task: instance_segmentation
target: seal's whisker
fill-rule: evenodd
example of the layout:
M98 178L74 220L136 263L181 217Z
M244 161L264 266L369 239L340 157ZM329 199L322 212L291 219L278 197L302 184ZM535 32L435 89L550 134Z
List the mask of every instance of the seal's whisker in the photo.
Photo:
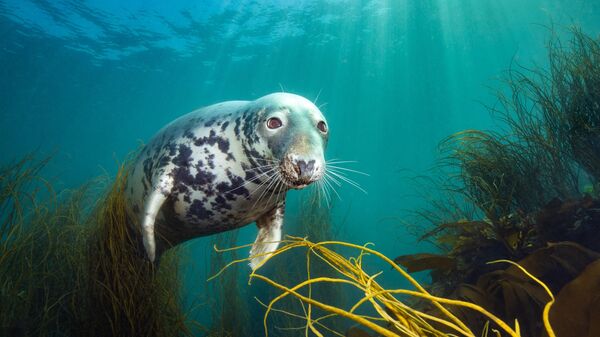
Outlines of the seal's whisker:
M320 190L320 181L321 180L317 181L310 187L316 192L316 196L315 197L318 203L320 203L321 199Z
M261 174L264 172L269 172L275 169L277 169L278 168L272 165L266 165L266 166L247 169L244 171L246 174L247 175L249 173L258 174L256 173Z
M267 175L263 181L258 184L258 186L252 191L255 192L264 187L269 183L272 181L271 180L276 173L274 172L269 175L270 174L264 174Z
M319 200L321 200L323 197L323 189L322 182L320 179L317 183L315 188L316 188Z
M261 174L265 172L269 172L273 170L278 169L278 166L268 165L267 166L254 168L247 169L244 171L246 174L247 175L249 173L257 174Z
M248 171L260 169L270 167L275 167L275 165L273 164L267 164L263 165L252 167L245 170Z
M342 200L341 196L339 194L335 188L328 179L330 178L326 177L324 180L324 183L335 193L339 200Z
M330 177L334 177L344 181L355 185L359 187L361 187L359 183L348 177L342 172L337 171L333 170L329 170L326 172L330 174Z
M322 181L318 181L319 185L318 183L319 190L318 194L320 198L324 199L328 209L330 206L330 204L326 194L325 193L325 189L324 185Z
M364 172L356 170L346 168L332 165L328 165L328 169L332 171L339 170L355 173L360 174L366 176L370 176L370 175Z
M325 194L326 198L327 207L330 208L332 204L332 199L328 190L327 186L324 183L323 186L323 190Z
M254 194L256 192L269 182L270 182L271 179L276 173L277 172L273 173L271 174L273 175L266 177L266 179L259 184L258 185L254 190L250 192L250 195Z
M254 157L248 156L249 159L259 160L267 162L271 162L276 163L280 161L273 159L269 159L257 157Z
M256 176L249 179L241 185L234 188L225 192L226 193L228 193L234 191L247 185L254 182L259 179L263 176L270 173L275 170L277 169L277 167L273 167L273 168L262 173Z
M278 194L280 192L278 192L282 183L282 181L280 178L280 173L278 172L279 173L274 179L276 182L275 186L271 189L271 192L267 201L268 205L270 202L272 197Z
M271 168L263 172L259 172L259 174L254 177L253 177L248 180L252 181L256 180L266 175L268 175L272 173L272 172L277 170L279 168L275 167L271 167ZM252 172L250 173L254 173L256 172Z
M342 185L340 181L330 174L326 174L329 172L326 172L324 178L330 179L330 180L338 186L340 186Z
M318 93L316 97L313 102L314 105L317 105L317 103L323 89L321 88Z
M328 208L330 207L331 203L331 197L327 187L323 182L322 185L322 186L324 193Z
M279 187L277 191L276 195L280 195L279 194L286 191L285 190L286 185L282 177L280 172L278 172L278 177L277 177L279 181Z
M273 175L269 177L270 182L269 183L264 189L260 196L259 197L256 201L253 207L254 207L259 204L263 197L266 197L267 194L272 195L272 190L271 193L268 193L269 191L272 187L278 180L276 177L276 174L273 174Z
M329 173L335 176L335 177L344 181L363 192L363 193L368 194L358 183L351 179L338 172L335 172L330 170L325 174L329 174Z
M317 182L324 198L328 207L330 206L330 197L327 186L324 181L325 181L326 177L324 175L323 178L318 181Z
M254 202L252 206L252 209L254 209L261 199L266 190L267 189L263 189L261 193L257 199ZM260 189L265 185L261 184L250 194L252 194ZM267 180L265 181L269 181L271 180Z
M263 190L256 201L255 202L252 207L253 208L257 205L258 205L260 201L269 189L278 179L273 179L276 177L277 173L278 172L276 172L267 178L269 179L265 180L269 182ZM263 184L259 185L262 186L263 186Z
M348 160L341 160L335 159L331 159L326 161L326 164L334 164L351 163L358 163L358 161Z

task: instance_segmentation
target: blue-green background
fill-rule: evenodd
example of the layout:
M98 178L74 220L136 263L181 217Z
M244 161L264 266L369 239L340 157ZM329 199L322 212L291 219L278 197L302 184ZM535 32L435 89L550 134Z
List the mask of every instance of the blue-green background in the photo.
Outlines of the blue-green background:
M30 151L56 153L47 173L60 188L72 187L107 171L112 174L125 156L169 121L198 107L225 100L252 99L281 90L301 94L321 105L332 129L327 157L359 161L351 167L370 173L370 177L353 177L368 191L366 195L350 187L341 188L334 212L337 239L359 243L374 242L379 250L391 256L429 249L415 242L402 225L406 210L422 206L423 200L414 195L436 191L419 191L406 177L423 174L435 163L437 142L460 129L497 127L483 105L495 103L491 88L501 88L500 77L511 64L544 66L546 59L545 45L554 26L561 35L569 25L578 25L590 36L600 35L600 0L401 0L355 1L330 0L234 1L0 0L0 164L11 161ZM206 238L192 245L193 260L201 265L189 278L190 298L204 292ZM242 230L241 243L250 242L255 232L253 225ZM294 216L295 204L291 201L287 215ZM292 199L302 192L290 192Z

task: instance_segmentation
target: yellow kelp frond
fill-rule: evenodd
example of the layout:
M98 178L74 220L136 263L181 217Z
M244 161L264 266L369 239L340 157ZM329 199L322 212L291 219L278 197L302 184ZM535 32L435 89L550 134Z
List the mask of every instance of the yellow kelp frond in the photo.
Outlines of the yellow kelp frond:
M314 243L304 238L288 237L282 241L283 246L273 253L267 260L279 257L285 252L301 248L306 248L307 278L293 286L287 286L271 278L259 273L260 267L250 274L250 281L258 279L283 292L267 303L264 321L265 333L268 337L267 321L271 312L283 313L305 320L305 332L308 337L308 330L318 336L323 336L325 331L331 333L325 323L326 319L336 316L351 320L383 336L462 336L477 337L482 336L482 331L473 331L452 313L452 308L460 307L472 310L480 314L498 330L491 328L488 323L483 336L502 336L521 337L518 322L506 323L483 307L469 302L439 297L431 294L411 276L389 258L366 245L362 246L339 241L327 241ZM325 303L311 296L311 287L318 284L331 284L349 287L356 290L360 299L348 308L332 303ZM372 256L389 265L415 288L413 289L385 289L375 279L382 277L383 272L369 274L365 269L365 256ZM316 257L337 272L335 277L311 277L310 269L311 259ZM292 313L275 308L279 301L290 296L302 302L303 313ZM436 314L424 311L411 304L410 298L427 301L437 309ZM337 247L357 251L356 257L347 258L336 252ZM313 317L313 307L327 313L320 317ZM358 314L359 309L375 313L374 315ZM544 323L551 337L552 331L546 318ZM248 259L241 259L231 263L244 262ZM242 245L231 249L242 249ZM217 277L226 267L213 277ZM540 280L533 279L543 285Z

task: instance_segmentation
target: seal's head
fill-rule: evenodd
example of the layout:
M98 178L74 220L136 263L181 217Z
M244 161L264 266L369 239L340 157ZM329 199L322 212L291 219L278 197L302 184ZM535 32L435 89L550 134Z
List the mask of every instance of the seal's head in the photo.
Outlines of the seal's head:
M259 107L255 125L257 134L266 145L267 149L263 153L264 159L278 164L278 169L282 180L288 187L296 189L304 188L309 184L322 178L325 170L325 163L324 154L329 134L329 126L322 113L312 102L301 96L287 93L275 93L263 97L253 102L254 106Z

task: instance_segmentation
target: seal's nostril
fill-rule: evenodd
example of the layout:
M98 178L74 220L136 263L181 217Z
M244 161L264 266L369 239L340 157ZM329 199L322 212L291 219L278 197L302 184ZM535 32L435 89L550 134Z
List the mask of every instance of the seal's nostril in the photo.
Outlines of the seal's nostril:
M307 169L307 165L305 161L301 160L298 160L296 163L295 170L299 177L300 177L306 174Z
M314 171L315 165L315 160L310 160L307 165L307 171L311 172Z

